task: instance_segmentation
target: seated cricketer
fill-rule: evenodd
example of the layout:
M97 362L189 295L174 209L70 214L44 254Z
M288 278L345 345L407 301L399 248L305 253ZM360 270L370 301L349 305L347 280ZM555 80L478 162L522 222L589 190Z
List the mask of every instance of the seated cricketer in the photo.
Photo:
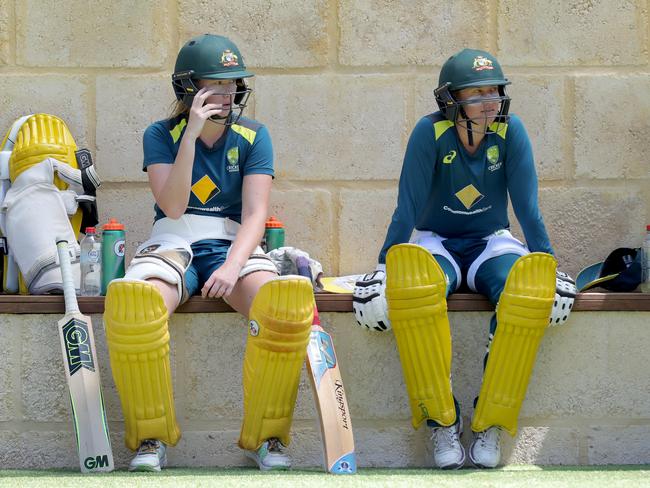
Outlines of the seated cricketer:
M500 431L516 434L517 420L534 364L538 347L549 322L554 302L566 310L555 322L566 320L576 292L567 274L556 275L556 261L537 202L538 185L531 144L521 119L508 113L510 100L506 93L507 81L497 60L488 52L466 48L445 61L434 91L439 110L420 119L409 138L400 178L397 205L379 256L377 269L356 283L353 302L357 322L373 330L394 330L412 413L412 424L416 428L425 421L432 431L434 465L444 469L457 469L464 465L467 456L459 439L463 428L459 405L453 396L451 378L451 337L446 298L463 284L488 298L497 308L491 320L482 386L475 402L471 428L475 436L469 450L470 461L479 468L494 468L500 461ZM526 246L510 234L507 211L509 197L526 239Z

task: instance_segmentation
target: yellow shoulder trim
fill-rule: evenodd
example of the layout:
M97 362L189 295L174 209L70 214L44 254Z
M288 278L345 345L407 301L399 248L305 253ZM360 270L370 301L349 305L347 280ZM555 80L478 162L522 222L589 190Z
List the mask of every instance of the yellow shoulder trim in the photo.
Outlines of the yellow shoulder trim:
M180 137L182 131L187 124L187 121L184 117L170 132L171 137L172 135L173 143L175 144L178 140Z
M506 138L506 133L508 128L508 124L507 123L499 122L494 122L490 125L489 129L491 130L505 140Z
M250 129L243 126L234 123L231 127L233 131L239 134L251 144L253 144L256 136L256 132Z
M444 121L439 121L434 123L434 125L435 137L436 141L450 128L454 126L454 123L448 120L442 120Z

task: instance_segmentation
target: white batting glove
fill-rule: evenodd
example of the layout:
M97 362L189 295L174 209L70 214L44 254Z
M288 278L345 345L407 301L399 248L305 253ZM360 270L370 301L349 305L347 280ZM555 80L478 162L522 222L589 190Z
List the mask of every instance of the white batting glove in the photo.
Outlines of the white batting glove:
M371 330L382 331L386 331L391 329L391 324L388 318L387 309L387 304L385 296L386 273L380 269L373 272L365 275L361 279L356 282L353 294L353 309L358 324Z
M558 270L556 273L556 292L553 306L549 320L549 325L551 326L562 325L567 321L573 306L575 298L577 294L577 289L575 285L575 281L567 274Z

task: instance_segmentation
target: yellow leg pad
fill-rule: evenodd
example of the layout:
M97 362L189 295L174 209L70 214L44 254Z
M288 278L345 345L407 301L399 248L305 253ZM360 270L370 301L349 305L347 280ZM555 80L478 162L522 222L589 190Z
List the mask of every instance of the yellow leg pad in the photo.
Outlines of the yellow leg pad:
M309 279L295 276L287 276L265 283L259 290L253 301L250 311L249 334L245 352L243 368L244 416L239 444L243 449L256 450L265 440L276 437L286 446L290 441L289 433L296 399L301 370L305 359L313 317L313 290Z
M435 259L424 247L411 244L401 244L392 247L388 252L386 262L386 295L389 317L395 335L410 403L413 427L418 428L424 420L431 419L445 426L452 425L457 419L450 382L451 364L451 335L447 311L445 275Z
M175 445L180 437L180 430L176 421L169 354L168 314L161 292L151 283L118 281L110 284L106 295L104 319L113 377L121 400L125 424L125 443L128 448L136 450L144 439L157 439L169 445Z
M497 305L497 329L491 345L482 385L472 424L472 431L479 432L493 426L500 426L514 436L517 430L517 421L533 368L538 348L546 329L555 294L556 282L556 259L545 253L532 253L518 259L509 273L504 289Z

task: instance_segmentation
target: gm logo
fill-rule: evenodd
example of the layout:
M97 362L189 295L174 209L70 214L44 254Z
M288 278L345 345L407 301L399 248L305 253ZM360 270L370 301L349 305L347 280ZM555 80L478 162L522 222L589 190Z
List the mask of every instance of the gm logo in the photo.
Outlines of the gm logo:
M91 456L84 459L84 465L87 469L91 470L108 466L109 462L108 455L100 455L93 457Z

